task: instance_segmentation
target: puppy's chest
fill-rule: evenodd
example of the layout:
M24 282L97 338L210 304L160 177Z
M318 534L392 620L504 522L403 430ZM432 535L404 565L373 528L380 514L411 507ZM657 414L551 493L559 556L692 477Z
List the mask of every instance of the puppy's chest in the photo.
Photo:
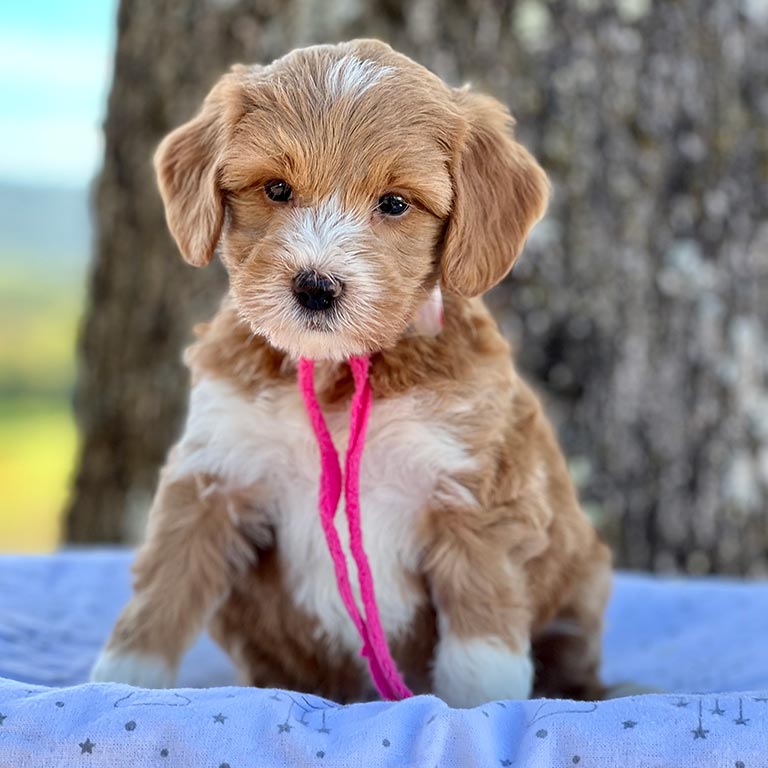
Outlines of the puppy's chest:
M302 609L317 619L326 634L354 650L360 642L340 600L317 509L319 469L319 452L297 388L289 386L271 389L247 399L224 381L202 380L193 390L186 432L180 445L181 471L209 471L234 488L254 488L254 506L269 516L289 591ZM418 572L423 535L421 520L438 487L451 487L451 478L469 469L472 463L447 414L440 413L429 393L415 393L392 399L373 402L360 475L361 513L365 548L371 564L382 621L391 637L404 630L425 596L412 577ZM348 415L345 409L326 412L329 429L343 461L348 435ZM342 502L335 524L348 554L347 525ZM349 569L354 584L356 569L348 556Z

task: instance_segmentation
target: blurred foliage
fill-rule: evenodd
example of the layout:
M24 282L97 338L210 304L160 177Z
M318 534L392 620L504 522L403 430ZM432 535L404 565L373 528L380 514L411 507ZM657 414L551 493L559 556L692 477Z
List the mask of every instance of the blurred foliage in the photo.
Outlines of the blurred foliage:
M79 274L69 279L59 274L46 274L42 267L24 268L25 258L17 257L13 259L1 259L0 263L8 265L0 268L0 397L4 400L22 396L59 399L70 393L74 375L74 342L83 295Z
M81 270L46 269L35 260L14 254L13 258L0 256L0 551L45 551L55 548L59 535L60 517L75 459L76 433L70 405L74 374L74 347L83 295Z

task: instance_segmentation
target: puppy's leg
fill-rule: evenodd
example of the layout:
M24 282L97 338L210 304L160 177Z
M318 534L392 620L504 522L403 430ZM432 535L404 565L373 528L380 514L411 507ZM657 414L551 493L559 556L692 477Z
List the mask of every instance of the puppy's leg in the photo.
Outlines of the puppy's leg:
M471 530L460 512L433 517L434 538L426 553L425 570L437 612L439 637L432 672L434 693L451 706L472 707L497 699L526 699L532 691L533 673L529 637L531 617L524 572L515 565L492 531Z
M610 591L611 577L611 556L607 547L596 539L591 551L587 554L581 572L575 576L576 583L572 594L554 620L534 641L533 649L536 662L536 694L541 696L580 699L603 699L606 691L599 678L602 642L603 615Z
M151 512L147 540L139 552L134 567L134 594L120 616L109 640L91 674L91 680L122 682L145 687L168 687L174 685L177 668L184 651L201 630L218 603L228 593L233 575L253 558L253 549L238 530L236 500L219 489L212 477L200 475L173 478L164 472Z

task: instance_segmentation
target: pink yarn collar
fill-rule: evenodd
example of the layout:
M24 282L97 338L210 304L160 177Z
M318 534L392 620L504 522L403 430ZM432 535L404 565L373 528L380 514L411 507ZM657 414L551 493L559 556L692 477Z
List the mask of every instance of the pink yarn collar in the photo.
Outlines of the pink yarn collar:
M344 605L362 640L361 654L367 659L371 676L382 698L389 700L398 700L413 696L402 678L390 653L379 615L370 565L364 549L360 514L359 483L360 468L368 419L371 407L371 389L368 376L369 357L351 357L349 363L354 381L354 393L350 409L350 431L343 478L345 506L350 538L350 550L356 564L364 617L360 611L353 594L346 560L334 521L342 490L342 475L339 458L317 398L314 385L314 361L302 358L298 366L298 382L307 412L320 450L321 468L318 505L321 523L333 562L338 589Z

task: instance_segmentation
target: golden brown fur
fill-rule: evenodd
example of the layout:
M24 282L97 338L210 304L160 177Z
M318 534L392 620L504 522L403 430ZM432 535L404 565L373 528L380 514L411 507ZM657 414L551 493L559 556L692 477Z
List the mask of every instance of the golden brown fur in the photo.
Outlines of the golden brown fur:
M347 410L352 387L346 356L370 353L374 405L419 391L432 393L472 461L472 470L443 479L414 524L420 552L418 571L405 574L420 607L407 634L392 645L399 665L416 691L431 690L431 665L442 626L459 640L493 636L514 654L523 654L532 640L538 689L546 694L597 695L602 615L609 587L610 558L578 504L562 454L537 398L512 368L509 349L479 296L507 274L547 201L544 171L510 134L511 118L499 103L465 90L451 91L432 74L374 40L297 51L266 68L236 68L216 85L199 115L170 135L158 150L157 167L170 227L185 258L197 265L207 264L217 247L230 275L230 294L186 355L193 382L226 381L244 400L293 387L297 356L316 356L318 395L327 412ZM312 690L344 701L371 696L370 682L347 652L318 640L317 621L294 602L284 572L280 546L261 506L258 486L233 490L214 472L178 477L173 453L153 507L150 531L136 565L135 596L119 620L108 650L155 655L174 666L193 635L209 620L213 634L232 655L248 683ZM330 202L347 216L338 227L339 237L355 236L354 264L344 276L351 287L337 326L318 328L286 311L283 294L295 263L292 218ZM445 294L445 326L438 336L403 335L414 313L438 280ZM327 73L350 55L385 69L374 87L361 88L350 76L346 92ZM383 220L370 208L379 195L393 190L407 197L412 207L401 220ZM291 205L277 206L263 195L265 183L287 177L296 193Z

